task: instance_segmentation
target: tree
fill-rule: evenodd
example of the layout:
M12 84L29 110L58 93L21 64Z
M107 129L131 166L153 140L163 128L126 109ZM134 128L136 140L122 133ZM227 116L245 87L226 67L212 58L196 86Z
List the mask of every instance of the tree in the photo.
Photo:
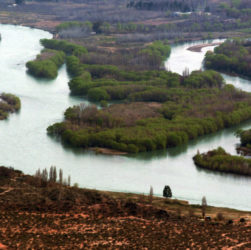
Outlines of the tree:
M149 202L151 205L153 198L153 188L151 185L149 195Z
M56 182L57 178L57 171L55 166L51 166L50 169L49 176L49 180L52 182Z
M71 186L71 178L69 174L67 184L69 186Z
M63 182L63 171L61 168L59 171L59 182L62 186Z
M163 190L163 197L170 198L172 197L172 193L171 188L167 185L166 185Z
M207 204L207 201L205 196L203 196L202 201L202 206L201 204L202 212L202 216L204 219L205 216Z
M42 180L46 182L48 181L48 174L47 169L44 169L42 172Z

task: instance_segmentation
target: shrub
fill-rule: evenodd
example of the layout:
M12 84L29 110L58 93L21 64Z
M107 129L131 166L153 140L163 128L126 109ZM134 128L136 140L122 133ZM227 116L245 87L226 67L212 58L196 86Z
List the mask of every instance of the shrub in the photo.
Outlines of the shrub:
M94 101L109 100L110 98L110 97L106 90L102 88L93 88L89 90L87 96L88 94L88 99L92 101Z

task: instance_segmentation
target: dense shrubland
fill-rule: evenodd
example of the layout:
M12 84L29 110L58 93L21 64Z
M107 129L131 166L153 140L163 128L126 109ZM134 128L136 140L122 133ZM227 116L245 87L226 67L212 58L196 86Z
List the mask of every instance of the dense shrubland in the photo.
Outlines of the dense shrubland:
M228 40L219 46L220 47L215 48L214 52L207 52L205 59L205 67L225 72L232 74L236 74L251 77L251 41Z
M190 76L182 77L175 73L163 71L143 71L139 72L135 71L128 71L120 70L118 67L109 65L86 65L80 64L78 59L72 56L67 58L67 69L75 77L68 83L72 94L85 95L92 101L111 100L122 100L126 99L136 101L152 101L163 102L167 101L171 91L166 88L181 87L185 88L220 87L224 84L222 77L217 73L213 71L197 72L193 72Z
M59 51L47 49L44 49L41 54L37 56L35 60L27 62L26 65L30 74L36 77L46 78L51 79L57 77L58 72L58 68L64 63L65 59L65 54L63 51Z
M114 104L100 110L93 106L87 107L83 105L72 107L65 111L65 121L48 127L48 134L62 137L63 141L75 147L102 147L132 153L162 149L183 144L202 135L215 132L223 128L238 124L243 121L251 118L251 107L250 94L240 91L229 85L225 85L224 81L220 74L214 71L197 71L181 76L175 73L158 70L128 71L118 66L102 64L96 64L92 53L75 54L74 49L67 52L67 69L72 78L69 85L72 94L87 96L88 100L102 102L114 100L126 101L126 104ZM161 42L155 42L138 51L144 54L153 55L163 60L163 56L170 53L169 46Z
M7 118L9 113L12 113L18 111L21 107L21 103L19 98L11 94L3 93L0 96L0 120L6 119Z
M198 167L208 169L214 171L244 175L246 175L251 176L251 160L245 158L241 156L233 156L227 153L226 153L224 149L219 147L219 148L208 152L203 154L197 153L193 158L195 163Z
M40 41L43 46L48 49L63 51L65 54L70 55L80 56L88 52L87 51L83 46L79 45L63 40L45 39L41 39Z
M86 107L82 105L69 108L65 113L65 122L54 124L48 128L48 133L52 135L60 136L62 140L75 147L103 147L133 153L148 151L181 145L192 139L202 135L212 133L223 128L238 124L243 121L251 118L251 106L250 95L227 85L222 88L208 88L194 89L178 87L179 88L160 89L159 95L165 90L168 99L163 102L147 102L132 102L128 104L115 104L101 110L99 110L94 106Z
M128 71L133 70L156 70L160 69L163 65L164 60L169 57L171 50L170 46L167 41L156 41L146 44L148 45L141 44L138 46L132 45L134 46L115 48L114 52L111 48L111 51L103 49L97 49L97 46L93 47L90 45L88 49L89 53L82 56L81 59L81 63L85 64L98 65L115 65L120 68Z
M223 84L223 79L219 74L213 71L197 72L193 72L190 76L182 77L175 73L157 70L145 71L125 71L116 66L112 65L82 64L78 58L74 56L69 56L67 59L67 67L68 71L73 77L69 84L70 89L72 94L81 95L86 95L91 101L112 100L122 100L127 99L135 101L159 101L163 102L168 100L168 93L166 92L166 88L175 87L188 87L192 88L213 87L221 87ZM152 49L146 48L146 53L154 53ZM161 50L157 50L158 57L162 56ZM165 49L162 50L166 52Z
M242 147L246 147L250 149L251 149L251 129L247 129L249 130L241 130L237 131L236 135L240 138L241 145Z

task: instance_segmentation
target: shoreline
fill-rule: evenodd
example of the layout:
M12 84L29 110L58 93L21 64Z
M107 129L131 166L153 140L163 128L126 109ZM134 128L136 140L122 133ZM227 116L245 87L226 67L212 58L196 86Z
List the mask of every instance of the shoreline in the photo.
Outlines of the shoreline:
M193 52L201 52L202 49L206 47L216 46L222 44L222 42L215 42L217 43L213 43L201 44L192 46L188 48L186 49Z
M129 153L120 151L107 148L97 147L91 147L93 148L89 148L89 150L93 151L97 154L110 155L129 155L127 154Z

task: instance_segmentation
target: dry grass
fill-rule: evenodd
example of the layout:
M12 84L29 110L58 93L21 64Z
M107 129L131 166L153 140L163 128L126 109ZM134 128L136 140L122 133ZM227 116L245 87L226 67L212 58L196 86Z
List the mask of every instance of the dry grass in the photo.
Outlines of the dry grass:
M250 236L251 228L250 213L247 213L229 209L208 207L207 214L214 219L208 222L200 219L200 206L191 206L185 201L172 200L154 197L151 205L147 196L141 195L99 191L67 187L54 183L43 183L36 178L16 171L0 167L0 217L1 221L0 230L0 248L21 249L98 249L102 248L115 249L180 249L197 247L202 248L223 248L238 247L249 248L251 244ZM216 221L213 217L219 211L233 220L233 224L229 224L226 220ZM240 222L240 217L245 218L245 222Z
M110 115L111 113L114 118L121 118L126 126L130 126L135 125L137 121L142 119L149 118L160 117L160 113L157 111L161 108L162 104L161 103L151 102L150 103L144 102L131 102L133 103L123 104L117 104L109 106L108 108L104 110L104 112L108 112Z

